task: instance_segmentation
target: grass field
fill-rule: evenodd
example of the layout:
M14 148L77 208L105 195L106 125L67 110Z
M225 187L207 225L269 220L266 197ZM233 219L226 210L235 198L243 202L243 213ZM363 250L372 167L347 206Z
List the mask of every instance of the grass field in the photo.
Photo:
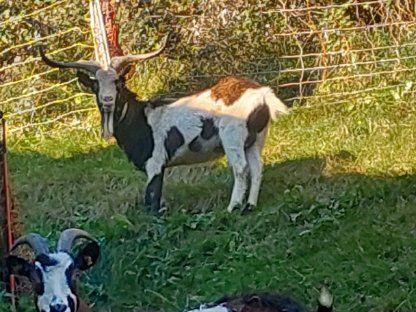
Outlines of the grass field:
M97 311L143 311L149 309L176 311L246 289L279 290L292 295L314 309L320 285L327 284L334 296L336 311L379 312L416 311L416 105L407 95L396 101L391 94L383 93L344 106L330 105L294 109L291 114L272 126L264 153L265 169L258 209L249 215L229 214L224 211L231 191L232 178L225 161L203 167L174 169L165 182L165 196L170 205L170 212L161 218L150 217L135 205L137 193L143 192L144 176L133 170L118 147L101 141L96 132L65 131L48 133L34 138L12 139L9 150L9 163L15 195L20 205L25 230L41 232L53 240L63 228L71 226L82 227L98 237L102 244L102 256L98 265L83 277L83 294ZM24 303L21 311L31 311Z

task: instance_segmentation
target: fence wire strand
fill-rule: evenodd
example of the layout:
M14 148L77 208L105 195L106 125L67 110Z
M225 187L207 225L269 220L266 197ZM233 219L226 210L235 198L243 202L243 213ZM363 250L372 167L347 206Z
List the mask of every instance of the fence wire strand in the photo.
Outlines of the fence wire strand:
M51 73L54 72L58 71L59 70L55 68L50 70L36 74L33 75L22 79L9 82L8 83L0 84L0 88L8 87L13 85L22 83L28 81L30 81L34 79L38 79L43 76Z
M376 0L374 1L364 1L348 3L336 5L336 4L325 6L315 6L295 8L290 8L288 9L284 8L276 10L271 10L263 12L263 14L287 13L296 12L300 12L318 10L324 10L340 8L346 8L350 7L363 6L375 4L380 4L381 0Z
M37 95L48 92L56 88L59 88L65 86L74 82L77 81L77 78L74 78L68 81L52 85L50 87L39 90L24 94L20 96L10 98L4 101L1 101L0 104L5 104L14 101L20 100L27 97L31 97L35 95Z
M92 97L92 95L87 93L77 93L77 94L70 96L66 98L56 100L48 102L44 104L27 109L22 110L18 112L8 114L8 117L11 118L15 116L22 115L22 114L31 113L37 110L38 110L57 104L63 103L83 96L88 97L88 96Z
M12 18L10 18L2 22L0 22L0 26L6 26L4 25L15 23L30 17L38 15L42 12L49 10L64 3L68 1L69 0L60 0L62 1L58 1L50 5L34 11L30 13L22 15L19 15Z
M83 113L88 112L95 110L95 108L83 108L85 109L81 109L75 110L62 114L55 118L41 122L37 122L24 125L19 127L15 127L9 130L11 133L20 131L30 127L34 127L46 125L54 123L60 120L65 118L65 117L79 113Z
M82 29L78 27L74 27L58 33L43 37L33 38L31 41L12 46L0 52L0 56L14 49L20 48L28 46L31 46L39 42L48 40L53 38L62 36L72 32L78 32L81 34L85 34L89 32ZM77 45L72 45L75 46Z

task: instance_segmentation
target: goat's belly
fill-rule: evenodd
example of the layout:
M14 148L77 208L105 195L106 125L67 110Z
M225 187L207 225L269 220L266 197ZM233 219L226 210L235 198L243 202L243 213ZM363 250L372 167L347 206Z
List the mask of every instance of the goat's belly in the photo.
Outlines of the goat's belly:
M170 161L168 162L167 166L170 167L175 166L186 165L202 163L211 161L223 156L223 153L206 153L202 154L200 153L190 152L185 154L174 158Z
M214 160L224 155L223 150L221 146L215 145L210 146L205 144L202 150L196 151L191 149L189 144L178 149L172 159L168 162L167 166L171 166L186 165L193 164L202 163Z

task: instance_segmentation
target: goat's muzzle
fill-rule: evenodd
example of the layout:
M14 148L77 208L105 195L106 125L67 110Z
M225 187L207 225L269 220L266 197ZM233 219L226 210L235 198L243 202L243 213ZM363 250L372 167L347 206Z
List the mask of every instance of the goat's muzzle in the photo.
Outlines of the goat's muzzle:
M109 102L107 103L102 103L102 109L104 113L110 113L114 111L114 106L115 106L113 102Z

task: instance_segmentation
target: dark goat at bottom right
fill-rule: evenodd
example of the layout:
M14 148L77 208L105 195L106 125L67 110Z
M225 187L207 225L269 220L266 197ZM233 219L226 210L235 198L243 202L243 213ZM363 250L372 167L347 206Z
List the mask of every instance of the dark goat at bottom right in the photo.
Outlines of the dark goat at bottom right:
M292 298L274 293L262 292L264 293L253 293L237 296L224 297L214 302L213 304L207 305L186 312L306 312L308 311ZM323 288L320 295L316 312L331 312L333 309L333 297L326 288Z

